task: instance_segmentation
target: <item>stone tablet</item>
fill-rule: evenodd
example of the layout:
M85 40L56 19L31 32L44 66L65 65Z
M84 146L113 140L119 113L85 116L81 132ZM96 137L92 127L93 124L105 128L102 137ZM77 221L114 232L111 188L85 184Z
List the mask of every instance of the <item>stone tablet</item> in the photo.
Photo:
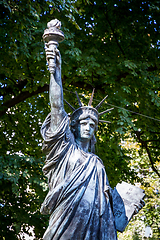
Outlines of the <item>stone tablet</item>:
M120 183L122 184L118 183L117 186L114 188L113 193L113 210L115 218L116 229L121 232L123 232L133 215L134 215L137 205L141 204L140 203L143 199L145 195L144 190L132 185L125 182Z

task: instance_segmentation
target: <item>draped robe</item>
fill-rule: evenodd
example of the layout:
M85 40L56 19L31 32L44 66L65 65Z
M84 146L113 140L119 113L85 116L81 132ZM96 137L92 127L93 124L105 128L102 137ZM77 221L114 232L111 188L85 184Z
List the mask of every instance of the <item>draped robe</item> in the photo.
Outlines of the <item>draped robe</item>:
M69 128L69 120L67 114L66 115L55 132L52 131L50 126L51 120L51 114L49 114L42 126L41 133L44 140L43 150L46 150L46 161L42 171L48 179L49 191L41 207L41 213L46 214L50 213L50 218L49 225L43 237L44 240L117 240L117 236L112 208L112 200L111 191L103 163L99 157L94 154L83 151L75 142L74 137Z

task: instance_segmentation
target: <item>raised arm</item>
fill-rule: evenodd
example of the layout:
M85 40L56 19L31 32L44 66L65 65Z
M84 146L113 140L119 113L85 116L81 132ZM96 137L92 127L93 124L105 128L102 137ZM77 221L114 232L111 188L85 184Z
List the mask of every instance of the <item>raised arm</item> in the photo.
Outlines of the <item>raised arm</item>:
M51 127L54 132L64 117L65 113L63 103L63 91L61 77L61 56L59 51L57 48L58 42L63 40L64 38L63 33L59 30L60 26L60 22L59 21L55 19L48 23L47 27L50 29L46 29L44 33L43 38L46 42L45 44L46 46L45 52L46 50L46 56L49 67L50 75L50 81L49 96L51 107Z
M49 94L49 98L51 106L51 127L53 131L55 131L62 120L64 116L63 96L63 90L61 78L61 58L60 53L58 49L56 49L55 52L56 61L55 68L55 73L50 73L50 81ZM47 51L46 52L47 54Z

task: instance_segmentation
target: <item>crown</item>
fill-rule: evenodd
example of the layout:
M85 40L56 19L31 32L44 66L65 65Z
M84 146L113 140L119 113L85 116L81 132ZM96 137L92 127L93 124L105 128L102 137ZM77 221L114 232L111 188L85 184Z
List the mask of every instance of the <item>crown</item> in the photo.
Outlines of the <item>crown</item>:
M78 120L85 119L83 118L91 117L98 125L98 122L110 123L109 121L101 120L100 121L99 117L107 112L115 108L108 109L100 113L99 114L98 110L102 104L108 96L108 94L95 108L91 106L92 104L94 92L95 89L94 88L91 97L89 101L88 106L83 106L81 102L77 92L76 93L76 94L80 108L76 109L71 105L64 99L64 100L67 104L72 110L73 112L70 117L71 121L72 122L76 122Z

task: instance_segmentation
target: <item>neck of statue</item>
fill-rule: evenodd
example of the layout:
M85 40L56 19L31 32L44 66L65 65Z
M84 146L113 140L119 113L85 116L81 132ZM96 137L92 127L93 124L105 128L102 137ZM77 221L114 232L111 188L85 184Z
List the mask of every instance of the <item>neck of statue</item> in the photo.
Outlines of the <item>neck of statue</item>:
M80 139L75 139L75 141L77 144L83 151L88 152L89 146L89 141L85 141Z

